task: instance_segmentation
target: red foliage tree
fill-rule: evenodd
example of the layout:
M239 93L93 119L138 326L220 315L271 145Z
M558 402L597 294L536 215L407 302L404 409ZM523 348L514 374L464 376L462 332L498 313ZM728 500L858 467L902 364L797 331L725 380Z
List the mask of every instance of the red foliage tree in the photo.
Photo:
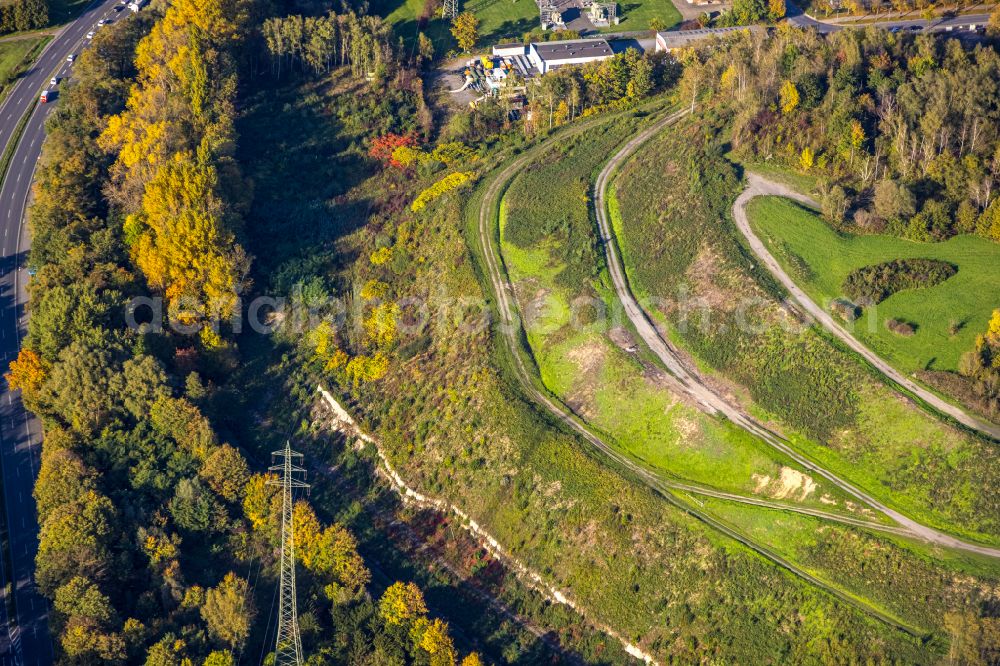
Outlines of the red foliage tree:
M401 167L403 166L391 157L397 148L404 146L413 147L417 147L417 141L413 136L408 134L404 135L389 133L373 139L369 152L369 156L379 160L384 164L396 167Z

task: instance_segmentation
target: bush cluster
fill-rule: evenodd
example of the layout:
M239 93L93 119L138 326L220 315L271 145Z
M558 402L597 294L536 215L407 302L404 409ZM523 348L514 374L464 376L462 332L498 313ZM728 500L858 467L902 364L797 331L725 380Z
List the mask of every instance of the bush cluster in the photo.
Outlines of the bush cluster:
M843 284L844 293L857 303L862 304L879 303L895 293L909 289L930 287L941 283L957 273L957 267L947 262L930 259L900 259L859 268L849 274Z

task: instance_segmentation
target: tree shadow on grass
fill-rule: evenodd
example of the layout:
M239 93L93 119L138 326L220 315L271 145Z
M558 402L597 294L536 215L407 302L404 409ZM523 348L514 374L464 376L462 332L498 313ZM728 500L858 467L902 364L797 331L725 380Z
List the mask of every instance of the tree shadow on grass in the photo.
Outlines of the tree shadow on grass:
M332 244L366 223L368 206L366 201L345 202L344 195L374 172L377 166L360 152L349 150L349 140L343 136L340 125L317 94L299 100L296 85L264 89L248 100L249 111L240 122L240 159L253 183L254 201L246 220L245 234L250 250L255 256L255 272L262 277L257 283L262 287L289 262L308 262L316 254L333 255ZM340 253L339 261L351 261Z

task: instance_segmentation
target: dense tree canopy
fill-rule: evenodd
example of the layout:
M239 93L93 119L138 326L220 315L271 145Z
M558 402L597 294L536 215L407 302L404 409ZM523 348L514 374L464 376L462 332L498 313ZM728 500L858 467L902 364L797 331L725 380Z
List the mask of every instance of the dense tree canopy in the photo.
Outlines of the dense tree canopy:
M756 160L774 160L824 178L831 200L826 208L829 218L863 232L886 232L921 241L939 240L960 233L976 233L1000 242L997 191L1000 174L1000 54L988 46L965 47L959 40L897 34L878 29L846 30L822 38L814 33L781 27L772 38L751 33L726 42L722 48L704 51L702 58L686 69L685 80L699 79L733 118L733 143L738 153Z

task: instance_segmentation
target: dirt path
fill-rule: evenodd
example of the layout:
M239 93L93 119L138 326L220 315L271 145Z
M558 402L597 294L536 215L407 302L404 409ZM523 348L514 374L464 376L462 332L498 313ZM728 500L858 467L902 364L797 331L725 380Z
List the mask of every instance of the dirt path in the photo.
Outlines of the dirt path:
M640 146L664 127L678 119L683 114L676 114L662 120L635 136L612 157L598 175L595 185L595 208L603 246L615 291L627 315L643 341L671 373L675 375L693 399L711 411L722 415L751 434L756 435L775 449L786 455L807 469L820 475L844 491L871 506L907 530L912 536L938 545L988 556L1000 558L1000 548L967 542L920 523L889 507L868 493L814 462L791 447L785 439L772 431L735 405L729 403L709 386L705 379L696 372L687 369L678 350L662 337L632 294L616 245L606 201L608 183L619 166ZM745 191L734 205L734 212L739 211L745 221L743 209L749 197Z
M537 387L523 360L520 348L521 319L512 296L514 292L495 242L500 199L514 177L538 156L538 148L525 152L500 172L489 184L479 209L478 234L485 265L500 316L499 329L511 353L515 374L527 396L590 444L614 464L628 473L677 508L743 545L770 561L845 602L907 633L919 635L918 631L901 623L896 619L860 601L786 559L777 553L739 533L678 495L685 492L713 496L763 507L808 514L842 522L855 522L835 514L781 504L767 500L730 494L666 480L617 450L596 435L567 408ZM627 144L623 151L633 150L659 130L686 115L687 111L680 111L660 119ZM588 129L602 119L596 118L589 121L583 121L560 135L561 140L572 137ZM867 527L913 536L911 529L862 521ZM706 411L715 413L709 405L703 405ZM817 470L813 464L807 464L808 469Z
M865 346L838 323L831 314L810 298L789 276L751 228L746 212L746 204L756 196L774 195L793 199L813 208L818 207L815 201L792 190L786 186L750 172L747 187L734 203L733 216L738 228L746 239L752 251L772 275L776 277L797 303L805 312L882 374L936 410L954 419L963 425L993 439L1000 440L1000 427L976 418L957 406L948 402L904 375Z

